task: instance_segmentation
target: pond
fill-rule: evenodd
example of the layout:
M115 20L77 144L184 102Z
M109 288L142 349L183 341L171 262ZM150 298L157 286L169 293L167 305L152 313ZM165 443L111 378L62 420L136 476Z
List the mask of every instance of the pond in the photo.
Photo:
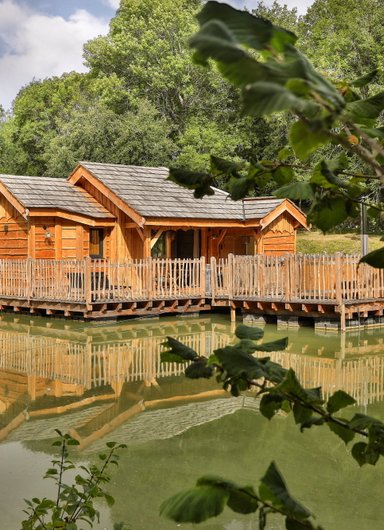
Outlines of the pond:
M206 474L220 475L242 484L256 484L273 459L286 478L290 491L317 515L317 522L328 530L381 529L384 516L382 497L384 463L360 469L341 440L324 428L300 433L291 418L277 417L270 422L259 414L256 401L252 397L230 398L212 381L193 381L185 379L179 366L161 365L159 361L160 346L166 335L175 337L204 354L233 341L233 328L225 315L200 318L167 318L125 322L117 324L72 322L4 314L0 321L0 529L19 530L25 498L54 495L50 481L41 479L54 453L55 428L75 434L81 443L72 458L77 462L92 463L110 440L128 444L128 448L121 453L120 465L113 474L109 489L116 501L112 509L100 504L101 522L94 528L112 530L114 522L124 522L133 530L171 530L181 527L158 516L161 501L173 494L194 484L199 476ZM288 351L272 353L272 358L286 366L292 366L306 386L322 386L326 395L342 387L357 399L356 410L384 418L384 330L358 331L342 336L332 332L320 334L309 328L278 330L275 325L266 325L265 341L289 336ZM185 529L224 530L252 530L258 528L257 517L237 515L228 510L220 516L201 525L181 525ZM267 528L280 529L285 526L277 517Z

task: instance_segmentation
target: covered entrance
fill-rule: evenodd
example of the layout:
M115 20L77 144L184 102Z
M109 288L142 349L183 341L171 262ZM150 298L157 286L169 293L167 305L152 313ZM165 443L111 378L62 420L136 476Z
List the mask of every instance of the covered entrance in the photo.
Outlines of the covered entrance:
M201 234L199 229L191 229L187 230L183 229L177 230L167 230L163 231L152 248L151 256L157 258L179 258L181 259L196 258L200 257L201 243Z

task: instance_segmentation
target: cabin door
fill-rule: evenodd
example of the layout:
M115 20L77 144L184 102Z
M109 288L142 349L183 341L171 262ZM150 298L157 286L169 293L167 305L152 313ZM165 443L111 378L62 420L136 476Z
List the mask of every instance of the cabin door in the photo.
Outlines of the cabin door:
M185 231L181 230L175 231L175 236L173 240L172 249L172 258L196 258L200 257L200 230L189 230Z

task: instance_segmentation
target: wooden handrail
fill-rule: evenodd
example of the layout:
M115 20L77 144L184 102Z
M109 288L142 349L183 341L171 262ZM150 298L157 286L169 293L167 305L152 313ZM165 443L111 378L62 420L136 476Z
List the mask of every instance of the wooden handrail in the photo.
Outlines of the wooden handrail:
M210 277L207 283L205 258L128 260L116 263L105 260L51 260L39 259L17 260L0 260L0 297L15 299L80 303L90 306L94 303L137 301L151 301L172 299L207 298L206 288L210 288L209 298L214 299L247 299L268 300L284 302L333 301L338 304L348 301L384 298L384 271L374 269L365 264L359 265L359 255L333 254L268 256L264 255L248 256L228 256L228 258L210 259Z

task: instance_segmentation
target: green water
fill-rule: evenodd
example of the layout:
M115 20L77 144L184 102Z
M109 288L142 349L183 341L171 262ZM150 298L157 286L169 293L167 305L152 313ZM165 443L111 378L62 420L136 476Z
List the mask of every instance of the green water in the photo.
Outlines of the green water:
M125 521L132 530L172 530L181 526L158 517L159 504L167 497L191 485L203 474L219 474L243 484L256 484L271 460L275 461L287 480L290 491L317 515L317 522L327 530L382 529L384 520L383 485L384 464L359 469L342 442L325 428L300 434L290 418L279 417L269 422L258 414L256 402L250 397L236 399L217 394L218 387L212 382L186 380L182 375L172 375L173 368L161 366L159 360L160 345L165 335L173 335L203 353L234 340L227 316L196 318L173 318L116 324L89 324L5 315L0 321L0 472L0 530L18 530L22 519L23 499L35 496L53 495L50 482L41 480L53 453L54 429L75 430L84 447L73 456L77 462L92 463L109 439L127 443L119 468L114 472L109 490L116 500L114 507L100 506L102 519L97 529L112 529L113 522ZM342 338L336 334L315 334L313 329L277 330L275 326L265 326L265 341L288 335L290 344L285 354L276 354L276 360L294 366L307 385L322 384L327 394L342 386L354 395L358 402L355 409L384 418L384 330L354 333ZM258 528L257 518L240 516L228 510L224 514L201 525L181 525L187 529L252 530ZM279 529L284 527L279 518L272 520L268 528ZM13 430L9 427L21 413L25 417ZM139 402L144 410L133 415Z

